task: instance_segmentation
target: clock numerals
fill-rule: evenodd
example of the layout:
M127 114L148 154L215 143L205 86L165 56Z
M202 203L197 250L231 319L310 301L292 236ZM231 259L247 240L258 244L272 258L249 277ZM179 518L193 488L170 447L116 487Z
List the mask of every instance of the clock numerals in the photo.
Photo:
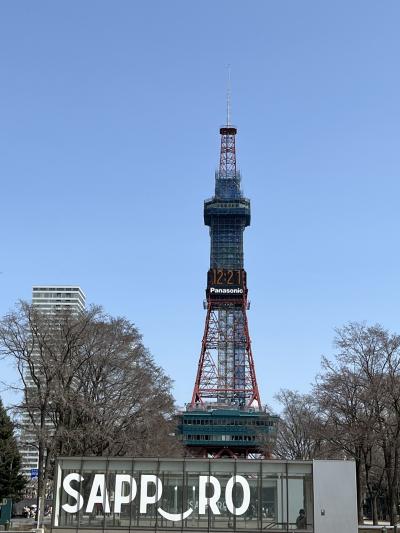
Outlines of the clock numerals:
M214 268L209 271L209 283L213 285L236 285L241 286L243 282L244 276L243 278L242 270L238 269L239 270L234 270L218 269Z

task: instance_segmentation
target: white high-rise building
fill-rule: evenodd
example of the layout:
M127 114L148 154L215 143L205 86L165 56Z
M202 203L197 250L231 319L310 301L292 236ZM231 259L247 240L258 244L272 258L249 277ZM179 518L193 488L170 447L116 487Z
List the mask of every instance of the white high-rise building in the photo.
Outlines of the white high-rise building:
M32 305L43 313L50 314L61 311L69 310L73 313L78 313L84 310L85 306L85 295L79 286L65 285L42 285L40 286L34 286L32 292ZM21 455L21 471L27 478L31 479L33 470L38 468L38 451L35 445L35 437L32 431L32 423L28 413L24 413L21 418L21 430L19 451ZM26 378L28 385L31 380L29 375ZM50 420L47 424L51 425Z
M67 285L60 286L56 286L34 286L32 293L32 305L39 309L45 313L53 313L62 310L67 310L69 309L75 312L83 311L85 307L85 295L80 287Z

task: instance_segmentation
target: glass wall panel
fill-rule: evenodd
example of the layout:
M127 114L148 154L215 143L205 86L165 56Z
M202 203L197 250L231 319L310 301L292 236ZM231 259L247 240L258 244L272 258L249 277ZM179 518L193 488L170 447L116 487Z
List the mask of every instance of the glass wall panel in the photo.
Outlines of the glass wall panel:
M222 460L218 461L210 462L210 475L217 480L216 482L218 489L213 488L211 483L208 484L206 495L211 498L216 494L216 490L220 490L220 496L217 502L215 503L218 513L212 512L211 505L207 507L209 519L209 525L211 530L229 530L234 528L234 517L228 510L226 500L226 486L230 478L235 475L235 462Z
M105 528L116 527L124 527L129 528L131 521L131 512L132 508L131 501L137 492L137 485L138 481L133 475L133 460L129 462L125 461L124 462L112 463L108 470L107 483L107 490L110 502L110 513L105 515Z
M165 512L175 516L176 519L172 520L167 518L161 514L158 518L158 526L164 528L172 528L181 527L182 521L182 515L185 510L184 505L183 466L184 466L182 462L167 463L163 462L160 468L160 472L159 476L162 483L162 496L158 506ZM177 518L180 514L181 519Z
M312 530L313 526L312 486L311 464L288 464L288 498L289 530L307 531Z
M240 473L236 474L243 477L246 481L250 490L250 503L245 513L235 517L236 521L236 530L260 530L262 526L262 512L261 489L261 477L259 473ZM235 484L234 497L235 506L239 507L242 504L244 496L244 491L240 484Z
M293 476L288 478L288 502L289 524L289 529L306 529L305 505L304 484L304 480L302 476L293 477ZM302 524L300 528L298 524Z
M199 512L199 473L190 472L186 472L185 477L185 488L186 508L192 509L192 512L190 516L184 523L185 529L200 528L208 528L208 517L207 515L200 517ZM208 471L202 471L201 475L208 475Z
M71 468L64 469L61 471L60 490L59 524L67 527L71 527L76 528L78 525L78 512L70 513L63 509L64 504L72 507L76 505L77 501L73 496L69 494L63 489L63 485L65 478L70 475L80 474L80 465L79 467ZM82 493L81 483L78 479L72 480L68 482L68 483L71 488L76 491Z
M137 501L140 502L146 495L149 497L154 496L156 503L160 497L157 483L149 483L145 480L149 479L143 476L152 475L159 476L159 464L157 463L146 463L140 466L140 470L137 469L135 464L135 476L138 481L138 490ZM136 513L136 520L135 525L136 527L155 528L157 525L159 515L157 511L158 504L154 503L147 503L145 512L141 512L140 505L138 511L140 512Z
M263 483L263 502L265 499L266 505L266 511L268 519L263 522L271 529L282 530L287 530L287 488L286 477L281 474L275 474L277 475L264 476Z

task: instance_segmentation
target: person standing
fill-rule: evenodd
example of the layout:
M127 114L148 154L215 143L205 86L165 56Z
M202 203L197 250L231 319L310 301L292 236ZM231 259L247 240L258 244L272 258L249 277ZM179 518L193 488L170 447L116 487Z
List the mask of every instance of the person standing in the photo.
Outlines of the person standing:
M296 520L296 528L299 529L305 529L307 528L307 524L305 511L304 509L300 509L299 511L299 515Z

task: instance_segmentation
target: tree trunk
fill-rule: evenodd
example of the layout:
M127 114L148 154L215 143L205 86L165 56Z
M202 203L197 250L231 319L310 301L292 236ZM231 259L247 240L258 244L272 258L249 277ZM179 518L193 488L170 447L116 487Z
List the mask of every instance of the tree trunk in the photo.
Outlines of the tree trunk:
M399 476L399 440L397 435L394 453L394 469L393 488L392 492L393 498L391 510L392 515L391 518L391 525L397 525L398 507L398 498Z
M372 513L373 525L378 525L378 514L377 499L377 495L376 493L372 499L371 498L372 508Z
M396 525L396 521L397 515L395 502L396 500L395 495L393 490L392 490L389 495L389 503L390 507L389 508L389 515L390 525Z
M40 523L43 519L43 497L45 488L44 477L44 468L43 470L44 462L44 444L41 438L39 442L38 457L38 486L36 502L37 507L36 512L35 520L36 518L37 528L40 528Z
M357 500L357 504L358 522L359 524L363 524L363 507L362 503L361 484L361 461L358 459L355 460L356 466L356 478Z

